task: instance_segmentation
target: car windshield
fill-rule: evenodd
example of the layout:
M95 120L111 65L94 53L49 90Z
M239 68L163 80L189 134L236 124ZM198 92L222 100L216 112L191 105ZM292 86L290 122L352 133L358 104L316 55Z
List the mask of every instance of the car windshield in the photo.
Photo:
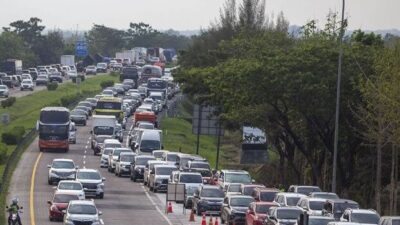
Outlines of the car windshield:
M301 197L293 197L295 196L291 197L293 196L288 197L290 196L286 197L287 205L290 206L296 206L300 198Z
M180 181L178 182L183 183L201 183L199 184L203 183L202 178L200 174L196 175L198 174L184 174L180 176Z
M145 166L149 160L154 160L154 158L137 158L135 161L135 165L138 165Z
M113 154L114 156L118 156L123 152L132 152L130 150L122 149L117 149L115 150L114 150Z
M279 209L278 207L277 212L277 219L287 219L292 220L297 219L302 212L302 210L292 209Z
M309 218L308 223L308 225L326 225L330 222L334 221L334 219L329 217L325 218Z
M157 176L158 175L171 175L173 171L177 170L177 168L175 167L163 167L159 168L156 168L155 172Z
M224 192L220 189L216 189L212 188L214 189L203 189L201 193L201 197L218 198L223 198L224 196Z
M267 214L269 209L272 207L277 207L273 205L260 204L256 206L256 212L262 214Z
M237 183L250 184L251 182L251 178L248 174L230 173L226 173L226 182L231 183Z
M69 201L74 200L79 200L79 197L77 195L67 194L57 194L54 196L53 203L69 203Z
M309 204L310 209L315 210L322 210L324 206L325 202L323 201L310 201Z
M93 128L94 134L99 135L113 135L114 131L114 128L113 127L103 126L97 126Z
M79 115L86 116L86 113L84 111L80 110L73 110L72 112L71 110L71 115Z
M240 184L233 184L229 185L229 186L227 191L230 192L240 192Z
M31 84L33 82L25 80L21 82L23 83L21 84Z
M52 164L52 168L59 169L74 169L75 167L74 163L69 161L54 161Z
M167 157L167 161L174 162L176 162L177 159L177 155L175 154L168 154Z
M316 187L298 187L297 189L297 193L299 193L303 194L308 195L313 192L319 192L321 191L320 188Z
M0 89L3 90L7 89L7 87L5 86L0 86Z
M243 194L246 195L252 195L253 192L256 187L257 186L250 186L248 187L244 187L244 189Z
M330 199L339 199L339 197L334 193L315 193L311 196L315 198Z
M252 198L245 198L241 197L239 198L231 198L230 203L231 206L238 207L248 207L250 203L254 202L254 199Z
M377 214L367 213L352 213L351 216L351 222L357 223L368 224L378 224L380 219L378 215Z
M271 192L263 191L265 192L260 192L260 200L263 201L268 202L272 202L274 199L277 193L278 192Z
M104 150L103 154L106 155L108 155L112 153L113 149L104 149Z
M59 183L58 189L63 190L82 190L82 185L80 183L74 182L63 182Z
M96 180L100 180L101 178L100 174L97 172L78 172L77 175L77 179L81 179Z
M210 168L209 164L203 163L196 163L192 162L190 167L196 169L210 169Z
M109 144L105 144L104 148L118 148L122 147L122 145L117 143L107 143Z
M153 156L156 158L161 158L163 156L164 152L153 152Z
M120 161L123 162L133 162L134 158L134 155L123 155L120 157Z
M99 143L105 143L103 142L110 137L107 136L97 136L96 138L96 142Z
M142 140L140 144L140 151L145 152L152 152L154 150L160 149L161 147L160 142L156 140Z
M79 204L73 204L75 205L71 205L68 209L68 213L73 214L86 214L93 215L97 214L97 210L96 209L93 205Z
M39 74L38 79L47 79L47 76L45 75L40 75Z
M335 203L334 206L334 213L336 214L340 214L344 212L344 210L346 210L348 208L354 209L358 209L359 208L358 204L350 203Z

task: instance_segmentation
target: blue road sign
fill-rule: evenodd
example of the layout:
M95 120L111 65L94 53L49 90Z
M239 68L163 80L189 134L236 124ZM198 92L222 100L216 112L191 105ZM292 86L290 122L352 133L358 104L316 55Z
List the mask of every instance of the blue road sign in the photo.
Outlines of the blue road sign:
M80 57L84 57L88 55L88 50L87 45L85 41L77 41L76 44L75 55Z

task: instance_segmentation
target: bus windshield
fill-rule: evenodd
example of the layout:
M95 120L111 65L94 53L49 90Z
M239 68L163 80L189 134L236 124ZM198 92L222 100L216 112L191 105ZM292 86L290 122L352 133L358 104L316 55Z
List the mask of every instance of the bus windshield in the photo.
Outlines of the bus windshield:
M97 104L96 108L99 109L106 109L117 110L121 110L121 102L111 102L99 101Z
M53 124L64 124L69 122L70 118L69 112L67 111L41 111L40 116L40 120L42 123Z

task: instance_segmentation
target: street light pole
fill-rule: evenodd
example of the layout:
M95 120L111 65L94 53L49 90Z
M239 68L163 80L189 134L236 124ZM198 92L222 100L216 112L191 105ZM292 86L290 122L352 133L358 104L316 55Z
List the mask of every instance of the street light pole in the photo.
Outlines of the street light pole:
M345 0L342 0L342 11L341 20L339 47L338 71L337 80L336 106L335 121L334 145L333 165L332 172L333 170L332 179L332 192L336 192L337 169L338 147L339 125L340 103L341 82L343 53L343 47L344 25L344 18L345 4Z

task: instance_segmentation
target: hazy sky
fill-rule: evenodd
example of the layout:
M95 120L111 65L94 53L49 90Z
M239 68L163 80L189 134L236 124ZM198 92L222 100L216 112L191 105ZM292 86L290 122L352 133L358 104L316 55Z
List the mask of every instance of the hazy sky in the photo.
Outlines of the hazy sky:
M30 17L40 17L47 28L76 29L77 25L80 29L89 29L95 23L118 28L127 28L130 22L138 22L142 21L149 24L158 29L166 29L171 28L179 30L206 28L218 16L220 8L226 0L100 0L0 0L0 27L7 26L10 22L21 19L26 20ZM395 28L400 29L400 0L346 0L347 4L346 14L349 18L349 29L366 29L371 30ZM341 7L341 0L267 0L267 13L276 15L282 10L291 24L302 25L313 18L323 22L329 10L339 11Z

